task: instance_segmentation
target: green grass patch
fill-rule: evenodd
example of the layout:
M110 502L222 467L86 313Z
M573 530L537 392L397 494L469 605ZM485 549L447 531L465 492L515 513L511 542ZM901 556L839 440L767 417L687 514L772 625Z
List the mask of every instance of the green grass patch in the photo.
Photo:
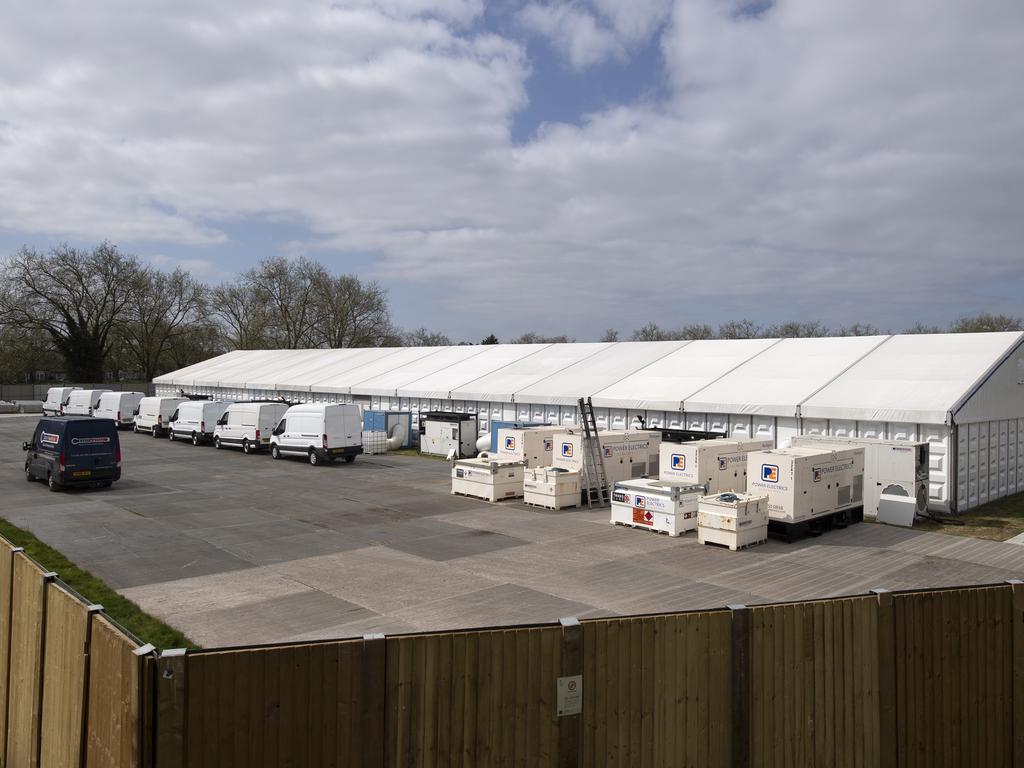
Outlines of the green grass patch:
M395 454L405 456L409 456L431 460L448 461L446 457L428 454L424 454L420 453L419 448L403 448L388 452L388 454Z
M103 605L107 615L141 640L162 649L187 647L198 648L185 635L146 613L134 603L116 592L98 578L79 567L58 551L41 541L32 534L0 518L0 535L16 546L24 548L25 552L46 570L56 572L60 580L65 583L91 603Z
M963 525L942 524L928 520L917 520L914 525L915 529L940 532L948 534L998 541L1004 541L1024 532L1024 492L991 502L983 506L965 513L952 516L952 520L961 521Z

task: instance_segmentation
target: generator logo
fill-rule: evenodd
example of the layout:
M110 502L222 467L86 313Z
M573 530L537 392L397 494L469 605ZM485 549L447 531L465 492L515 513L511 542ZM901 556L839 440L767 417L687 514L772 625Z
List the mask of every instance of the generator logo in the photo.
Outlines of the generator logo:
M553 440L549 438L543 439L543 448L544 452L549 452L553 450Z
M634 501L633 505L638 508L646 508L646 497L638 495L634 497Z
M573 447L572 443L568 442L563 442L561 445L561 456L565 458L573 458Z
M726 470L728 466L728 459L720 456L719 461L719 470L722 471Z
M820 468L813 468L813 482L817 483L821 481L822 473Z
M686 457L682 454L671 454L671 470L684 471L686 468Z
M607 458L611 458L613 455L613 450L610 446L606 446L605 448L604 446L604 457Z
M765 482L776 483L779 481L779 465L763 464L761 470L761 480Z
M110 436L98 436L96 437L74 438L70 441L72 445L81 446L101 445L110 443Z
M505 450L514 451L515 449L515 436L507 436L505 439Z
M43 431L40 436L40 444L54 446L59 445L60 437L58 434L50 433Z

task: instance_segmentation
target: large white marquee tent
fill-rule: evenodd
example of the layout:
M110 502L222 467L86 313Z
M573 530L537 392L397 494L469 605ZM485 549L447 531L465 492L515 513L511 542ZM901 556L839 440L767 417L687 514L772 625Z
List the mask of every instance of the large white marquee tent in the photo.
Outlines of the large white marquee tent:
M720 431L733 435L769 436L781 447L795 434L812 433L929 441L931 458L930 506L936 510L963 511L1024 489L1024 333L987 333L788 339L723 340L253 351L235 351L157 378L154 382L157 394L189 393L235 399L282 397L290 400L354 402L366 408L423 411L449 410L479 414L481 433L495 420L575 425L577 398L592 396L599 426L619 429L634 426L639 415L651 426Z

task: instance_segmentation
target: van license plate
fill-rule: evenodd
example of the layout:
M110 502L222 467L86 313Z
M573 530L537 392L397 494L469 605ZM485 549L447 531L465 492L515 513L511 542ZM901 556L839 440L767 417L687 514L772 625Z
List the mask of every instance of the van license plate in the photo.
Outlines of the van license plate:
M72 477L86 477L92 475L91 471L77 471L72 473Z

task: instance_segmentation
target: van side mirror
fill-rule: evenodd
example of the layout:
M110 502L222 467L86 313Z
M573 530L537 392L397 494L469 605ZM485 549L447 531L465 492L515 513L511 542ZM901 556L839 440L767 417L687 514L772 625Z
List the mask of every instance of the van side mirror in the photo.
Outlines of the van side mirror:
M25 451L29 451L33 448L31 443L26 441L27 442L23 442L22 446L22 450Z

